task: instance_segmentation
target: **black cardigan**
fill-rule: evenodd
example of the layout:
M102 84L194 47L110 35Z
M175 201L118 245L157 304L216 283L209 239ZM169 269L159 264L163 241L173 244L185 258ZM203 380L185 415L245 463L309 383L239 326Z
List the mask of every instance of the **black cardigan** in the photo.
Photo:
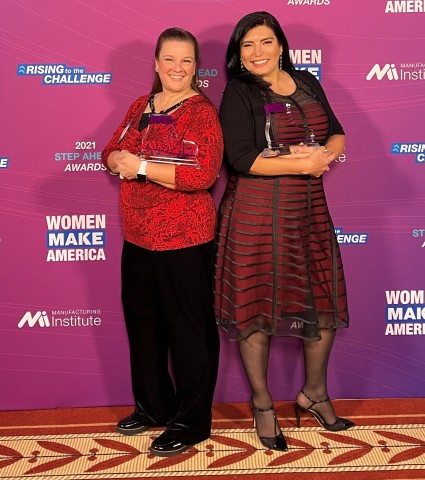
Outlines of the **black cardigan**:
M238 174L249 175L250 169L256 158L267 146L265 134L265 122L266 122L263 97L258 86L233 79L226 86L220 108L220 120L223 130L226 160ZM288 73L294 78L299 78L311 91L327 112L329 121L329 131L324 143L334 134L344 134L344 130L333 112L322 87L314 75L307 71L294 70Z

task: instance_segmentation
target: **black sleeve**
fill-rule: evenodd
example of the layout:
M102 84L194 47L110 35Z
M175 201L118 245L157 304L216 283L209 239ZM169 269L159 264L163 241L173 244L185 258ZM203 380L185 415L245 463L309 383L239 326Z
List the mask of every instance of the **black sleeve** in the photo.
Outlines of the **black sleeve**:
M240 82L234 82L227 83L220 106L220 120L223 132L226 158L230 165L236 172L248 175L251 167L257 157L264 147L258 147L256 143L255 112L256 108L252 106L250 99L249 89Z
M321 84L314 75L307 71L297 71L297 75L310 87L327 111L329 122L329 131L328 138L333 135L338 134L345 134L342 126L338 120L331 107Z

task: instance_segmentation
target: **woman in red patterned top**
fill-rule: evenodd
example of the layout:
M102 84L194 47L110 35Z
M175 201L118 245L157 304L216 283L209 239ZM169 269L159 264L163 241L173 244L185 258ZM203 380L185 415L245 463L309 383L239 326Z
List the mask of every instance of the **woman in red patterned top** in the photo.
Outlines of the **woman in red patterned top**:
M164 426L166 430L151 444L151 452L160 456L172 456L209 437L211 426L211 409L218 368L219 338L212 308L212 260L216 221L216 209L208 189L216 180L221 164L223 149L222 133L214 105L198 90L197 69L199 57L198 43L191 33L177 28L169 28L160 35L155 52L155 79L150 94L141 97L132 104L126 116L103 151L102 158L111 173L121 175L120 206L124 235L122 258L122 301L129 342L133 393L136 405L135 411L118 423L117 431L125 435L137 434L151 427ZM143 152L175 152L176 138L196 146L198 168L192 166L150 162L143 158ZM168 353L172 363L173 381L168 368Z

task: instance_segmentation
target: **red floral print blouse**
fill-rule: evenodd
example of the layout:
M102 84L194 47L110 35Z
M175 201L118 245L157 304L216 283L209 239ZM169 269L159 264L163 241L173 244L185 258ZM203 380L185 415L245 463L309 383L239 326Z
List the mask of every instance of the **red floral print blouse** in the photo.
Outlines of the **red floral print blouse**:
M222 133L216 110L209 100L199 94L190 98L170 116L175 120L174 126L178 136L195 143L198 147L198 156L199 168L187 166L176 166L174 190L164 187L153 182L139 182L135 180L121 180L120 195L120 206L124 236L125 240L149 250L172 250L206 243L215 237L216 229L216 210L214 202L208 190L216 180L221 166L223 151ZM139 132L138 127L141 116L146 107L149 96L142 96L132 104L123 120L102 152L102 160L106 168L108 155L115 150L127 150L134 154L139 154L145 129ZM164 126L164 133L160 139L162 146L166 149L169 142L168 131ZM158 135L153 141L158 145Z

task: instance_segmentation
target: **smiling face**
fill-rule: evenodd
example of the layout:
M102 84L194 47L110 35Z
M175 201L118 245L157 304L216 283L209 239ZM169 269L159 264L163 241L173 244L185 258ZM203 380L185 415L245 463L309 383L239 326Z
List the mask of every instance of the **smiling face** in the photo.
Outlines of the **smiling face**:
M279 43L277 38L272 29L264 25L260 25L251 29L243 38L240 45L240 54L241 60L245 68L253 74L260 76L266 80L278 74L279 70L279 58L282 51L282 47Z
M172 93L183 93L191 89L191 82L196 71L195 53L193 45L189 41L171 40L167 40L163 42L158 56L155 60L155 68L159 76L164 91Z

